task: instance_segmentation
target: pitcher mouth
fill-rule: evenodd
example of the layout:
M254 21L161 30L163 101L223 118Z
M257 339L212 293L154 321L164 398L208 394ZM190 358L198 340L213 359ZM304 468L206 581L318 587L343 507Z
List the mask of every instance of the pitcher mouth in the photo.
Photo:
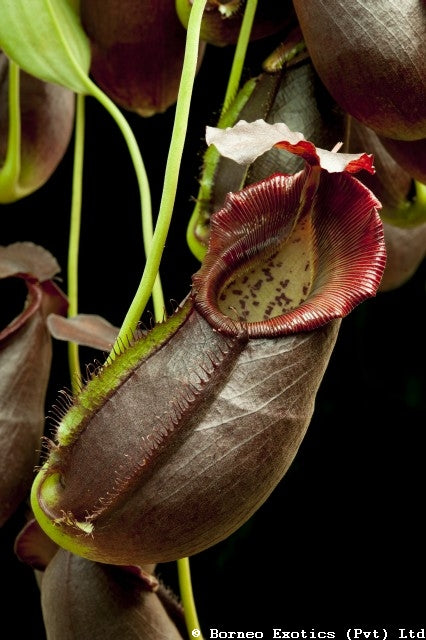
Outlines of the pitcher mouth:
M228 194L223 208L212 216L209 248L200 269L193 277L192 293L197 310L215 329L226 334L244 333L250 338L274 337L314 329L335 318L344 316L363 300L375 294L381 279L385 263L385 251L382 224L377 210L380 205L371 192L348 174L342 173L331 174L316 167L292 176L277 173L236 193Z

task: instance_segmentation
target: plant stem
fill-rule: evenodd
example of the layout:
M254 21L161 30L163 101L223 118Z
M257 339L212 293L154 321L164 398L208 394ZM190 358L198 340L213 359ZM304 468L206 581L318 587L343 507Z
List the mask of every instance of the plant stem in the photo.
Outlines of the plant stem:
M85 95L77 95L76 100L75 137L72 189L71 216L68 250L68 263L67 267L68 283L68 318L77 315L78 311L78 265L81 219L83 172L85 119ZM72 389L74 393L78 392L81 376L78 345L72 342L68 342L68 356Z
M188 558L184 558L177 560L179 586L181 598L183 604L187 628L190 637L192 637L192 631L196 629L200 630L200 625L197 614L193 594L189 560ZM199 635L200 640L203 640L202 635Z
M245 60L253 23L255 14L257 7L257 0L247 0L243 18L235 51L233 61L220 117L217 126L220 127L226 126L221 122L227 110L234 99L239 89L243 67Z
M194 0L188 24L186 46L172 134L165 172L164 184L157 222L148 254L144 271L137 292L125 318L116 342L110 354L110 358L114 357L115 352L123 342L126 344L133 332L150 296L159 267L170 224L173 211L182 156L186 135L190 105L197 64L201 20L206 0Z

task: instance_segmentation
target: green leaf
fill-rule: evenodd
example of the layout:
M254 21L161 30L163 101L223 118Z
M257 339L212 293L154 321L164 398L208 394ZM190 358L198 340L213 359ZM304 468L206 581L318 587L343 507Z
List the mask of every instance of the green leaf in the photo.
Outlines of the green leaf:
M23 69L29 73L45 81L65 86L78 93L90 93L91 83L88 76L90 64L90 43L82 27L73 3L67 0L0 0L0 48Z

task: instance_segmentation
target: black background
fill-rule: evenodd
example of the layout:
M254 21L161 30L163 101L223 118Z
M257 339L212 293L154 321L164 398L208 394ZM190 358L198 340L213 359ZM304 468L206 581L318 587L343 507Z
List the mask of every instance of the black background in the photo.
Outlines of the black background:
M423 435L425 424L425 290L426 272L424 263L406 285L363 303L343 321L338 340L318 395L313 419L293 466L270 497L246 525L224 542L192 558L192 579L200 622L206 636L210 627L227 630L312 629L338 630L343 626L425 626L424 591L425 560L423 519L425 475ZM119 326L136 289L144 266L136 183L128 155L115 123L93 99L88 99L82 235L80 265L80 312L97 313ZM174 217L161 269L166 298L180 301L189 290L191 275L199 265L186 246L185 232L197 186L205 124L215 124L224 90L231 57L230 49L208 49L196 83ZM36 193L16 204L0 207L1 225L0 244L29 239L48 248L59 260L66 289L66 263L70 207L72 146L49 182ZM13 627L12 637L44 638L37 588L31 569L20 563L13 554L13 539L25 520L25 505L1 531L1 620ZM146 121L133 114L126 114L141 146L151 183L155 212L159 202L174 112L173 108ZM55 342L52 374L46 402L47 412L61 388L69 386L65 344ZM177 591L176 565L172 563L158 566L159 575ZM255 61L264 50L254 47L245 72L258 72ZM89 363L98 353L83 350L83 359Z

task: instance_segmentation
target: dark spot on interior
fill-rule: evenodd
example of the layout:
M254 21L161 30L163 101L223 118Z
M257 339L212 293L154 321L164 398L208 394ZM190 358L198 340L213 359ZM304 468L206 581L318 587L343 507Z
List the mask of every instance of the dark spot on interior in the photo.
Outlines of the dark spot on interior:
M276 296L275 299L276 303L280 305L278 306L282 306L283 302L286 304L287 304L291 303L292 299L286 296L285 293L281 293L281 295L280 296Z
M272 269L264 267L266 268L262 268L262 272L264 273L266 280L267 281L269 282L273 280L274 279L272 275L271 274L271 270Z

